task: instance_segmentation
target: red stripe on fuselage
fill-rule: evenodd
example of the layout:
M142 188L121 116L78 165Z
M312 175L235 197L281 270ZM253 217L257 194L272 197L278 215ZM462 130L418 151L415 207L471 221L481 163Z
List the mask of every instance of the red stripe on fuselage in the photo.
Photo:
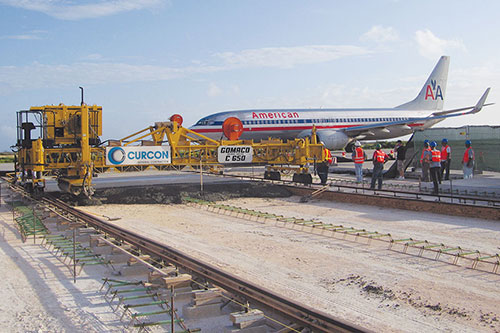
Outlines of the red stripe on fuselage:
M259 127L243 128L243 132L249 132L272 131L283 131L292 130L296 131L301 130L308 130L312 129L312 126L282 126L278 127L274 126L272 127ZM339 125L335 126L316 126L317 129L339 129L352 127L363 126L365 125ZM215 133L222 132L222 127L218 128L200 129L191 129L195 132L200 133ZM419 127L425 124L410 124L407 126L414 127Z

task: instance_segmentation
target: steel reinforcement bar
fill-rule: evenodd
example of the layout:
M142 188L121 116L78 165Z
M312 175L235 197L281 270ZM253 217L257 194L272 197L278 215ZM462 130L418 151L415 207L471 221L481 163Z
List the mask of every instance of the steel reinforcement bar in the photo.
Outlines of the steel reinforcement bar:
M452 194L440 193L436 195L408 186L404 187L392 184L386 184L383 190L371 190L367 187L347 181L335 179L330 179L329 188L319 194L318 198L335 201L356 203L368 205L383 206L414 211L424 211L441 214L468 217L479 217L492 220L500 220L500 198L488 196L483 193L478 193L474 195ZM209 176L220 177L226 177L270 183L285 186L295 195L307 196L321 187L317 185L306 185L287 180L271 180L256 176L229 174L219 175L213 174Z
M388 243L388 249L397 251L396 247L399 247L399 252L406 254L415 255L407 251L411 248L419 251L417 256L424 257L425 252L434 254L434 260L439 260L442 254L453 258L452 264L459 266L459 261L468 260L471 264L470 266L460 265L473 269L499 274L500 260L500 253L490 254L475 250L465 249L459 246L450 246L445 244L410 238L393 237L390 233L383 233L341 225L336 225L320 221L316 219L307 219L292 217L288 217L267 212L258 211L250 209L188 197L183 197L183 201L196 207L206 207L208 211L224 215L228 214L237 218L246 218L256 222L260 219L264 224L267 220L272 220L282 224L286 227L296 225L309 228L314 234L314 230L321 230L321 235L333 237L337 234L343 235L344 241L347 236L354 237L354 241L361 239L366 239L369 246L372 241L384 242ZM492 270L487 270L483 265L488 265ZM443 259L443 262L449 262Z
M111 236L134 246L144 253L157 257L162 260L178 266L236 295L241 296L250 301L260 303L296 323L315 332L368 332L369 330L317 310L280 295L272 291L254 284L199 260L187 254L154 240L137 234L115 225L106 222L94 216L75 209L59 199L45 197L41 199L47 205L55 207L71 214L82 222Z

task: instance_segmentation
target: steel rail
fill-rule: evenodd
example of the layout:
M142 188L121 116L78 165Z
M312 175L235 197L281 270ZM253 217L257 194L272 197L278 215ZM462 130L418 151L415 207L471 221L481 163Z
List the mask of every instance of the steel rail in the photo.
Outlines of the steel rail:
M157 257L165 261L178 266L236 295L240 295L249 300L263 304L285 317L315 332L369 332L369 330L317 310L280 295L268 289L256 285L227 272L221 270L216 267L147 237L137 234L115 225L106 222L90 214L80 211L57 199L46 196L40 200L51 206L54 206L71 214L86 224L111 236L116 239L131 244L143 252Z
M353 190L352 194L361 194L357 191L375 192L373 193L384 194L389 197L402 197L406 199L421 201L429 201L422 198L425 197L443 199L450 199L450 202L445 202L447 203L459 206L480 207L490 207L500 209L500 198L496 197L467 195L459 194L445 193L433 194L430 192L403 190L391 188L392 184L386 184L386 188L380 190L376 189L375 190L357 185L339 184L337 183L345 181L334 178L330 185L332 188ZM317 189L316 184L308 185L301 184L290 180L273 180L265 179L261 177L242 175L227 174L219 175L209 174L212 176L237 178L281 184L300 188L311 189ZM403 195L415 197L415 199L408 197L403 197ZM481 202L486 204L477 204L477 202ZM198 171L190 171L194 173Z

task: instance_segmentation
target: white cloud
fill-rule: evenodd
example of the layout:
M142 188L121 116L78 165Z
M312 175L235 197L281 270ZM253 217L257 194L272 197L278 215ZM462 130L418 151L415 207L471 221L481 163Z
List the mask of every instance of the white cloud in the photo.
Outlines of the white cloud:
M370 51L362 47L347 45L311 45L307 46L287 47L273 47L257 49L249 49L238 52L226 52L214 54L221 59L228 65L236 67L267 67L290 68L296 65L305 64L310 64L326 62L338 59L344 57L369 54Z
M223 91L222 90L222 89L218 87L214 82L210 83L207 93L208 96L211 97L215 97L221 95Z
M13 35L5 36L1 36L0 39L5 39L22 40L38 40L42 39L38 36L29 34L21 34L19 35Z
M438 38L434 33L427 29L416 31L415 35L415 39L418 45L419 49L419 53L423 56L430 59L435 59L440 56L447 53L451 50L456 49L466 51L466 47L462 41L458 39L454 39L448 40Z
M4 39L23 40L41 40L42 38L42 34L46 33L46 31L40 30L35 30L22 34L12 35L8 35L0 36L0 39Z
M144 65L133 65L121 63L93 63L83 62L69 65L48 65L37 63L26 66L0 66L0 87L5 87L7 91L17 90L34 89L48 87L61 87L87 84L102 84L106 83L155 81L172 79L196 73L201 73L212 72L221 69L214 67L196 67L174 68L158 66Z
M89 54L84 57L83 58L83 59L92 61L96 61L103 60L103 56L101 54L97 53L92 53L94 54Z
M390 42L399 40L399 35L397 31L392 27L384 27L379 25L375 25L368 31L361 36L359 40L366 41L372 41L378 43Z
M76 3L63 0L0 0L0 4L2 4L29 10L37 11L56 18L64 20L76 20L100 17L113 15L122 12L152 8L162 5L167 0L115 0L93 1L89 3Z
M244 50L238 53L227 52L215 55L224 62L220 65L212 66L203 64L177 68L164 66L136 65L112 62L98 54L90 54L85 56L80 63L53 65L41 64L37 62L24 66L0 66L0 85L2 94L18 90L34 89L48 87L62 87L80 85L154 81L169 80L195 74L217 72L243 68L270 67L288 68L300 64L308 64L325 62L348 56L370 54L369 50L354 46L322 46L303 46L284 48L271 48ZM213 83L207 93L215 97L223 91ZM237 86L232 93L236 94L240 93Z

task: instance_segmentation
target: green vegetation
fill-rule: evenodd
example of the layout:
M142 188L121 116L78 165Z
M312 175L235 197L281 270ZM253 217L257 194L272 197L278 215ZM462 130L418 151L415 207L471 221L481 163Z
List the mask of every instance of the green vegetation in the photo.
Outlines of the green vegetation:
M379 144L382 146L382 149L393 149L395 146L397 141L377 141L379 142L367 143L363 144L363 148L366 149L375 149L375 147L378 143ZM407 141L402 141L403 145L406 145Z
M14 163L14 154L10 153L0 153L0 163Z

